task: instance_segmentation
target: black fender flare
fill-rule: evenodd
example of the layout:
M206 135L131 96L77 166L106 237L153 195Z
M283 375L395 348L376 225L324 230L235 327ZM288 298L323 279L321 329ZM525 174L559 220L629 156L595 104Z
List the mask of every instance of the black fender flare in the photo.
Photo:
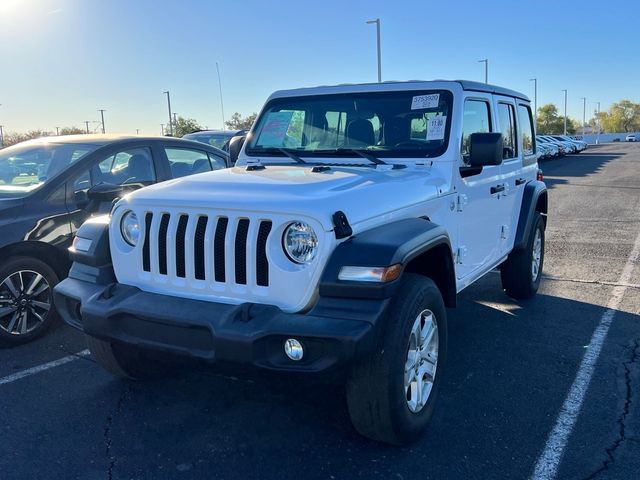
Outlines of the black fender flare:
M453 259L449 237L445 228L423 218L411 218L392 222L355 235L337 246L326 265L320 281L319 290L320 297L363 298L391 298L399 286L402 275L397 280L386 283L343 281L338 278L342 266L361 266L384 267L402 263L404 272L412 261L437 248L443 249L440 254L445 257L442 263L444 270L440 281L434 278L442 292L447 306L454 306L456 292Z
M531 231L534 215L537 211L544 216L544 223L546 228L546 218L548 206L548 202L547 187L543 181L529 181L525 186L514 244L514 250L521 250L527 245Z

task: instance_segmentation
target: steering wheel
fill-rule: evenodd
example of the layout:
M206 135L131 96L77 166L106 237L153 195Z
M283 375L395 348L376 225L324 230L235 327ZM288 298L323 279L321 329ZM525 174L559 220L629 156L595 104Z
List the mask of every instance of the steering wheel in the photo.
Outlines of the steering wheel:
M424 142L419 141L415 140L406 140L408 141L403 141L399 142L394 145L394 148L409 147L416 146L421 147L425 146Z

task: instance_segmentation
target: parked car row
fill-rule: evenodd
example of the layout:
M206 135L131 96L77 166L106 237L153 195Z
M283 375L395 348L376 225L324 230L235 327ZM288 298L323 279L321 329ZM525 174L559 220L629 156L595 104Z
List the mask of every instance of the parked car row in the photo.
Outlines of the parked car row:
M67 249L80 225L91 216L108 213L114 200L133 190L156 183L197 173L230 167L229 155L221 150L202 143L167 137L139 137L92 135L77 135L37 139L0 150L0 346L24 343L44 333L57 316L51 302L53 287L67 275L70 265Z
M247 134L249 130L203 130L185 135L184 134L183 139L195 141L207 144L220 149L229 153L229 146L233 137L240 137Z
M587 143L565 135L536 135L537 146L539 159L557 158L569 154L579 153L587 148Z

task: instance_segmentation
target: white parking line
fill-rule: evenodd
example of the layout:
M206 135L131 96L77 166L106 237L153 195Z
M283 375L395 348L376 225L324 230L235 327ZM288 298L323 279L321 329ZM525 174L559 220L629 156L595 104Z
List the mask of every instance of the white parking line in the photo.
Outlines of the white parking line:
M597 362L610 327L626 291L635 265L640 260L640 234L636 237L632 251L624 267L616 286L613 290L607 305L607 309L603 314L599 324L593 334L574 381L565 400L552 431L548 438L544 449L536 464L531 480L550 480L555 479L561 458L579 414Z
M24 370L2 378L0 378L0 385L11 383L18 380L41 372L46 370L72 362L90 354L89 350L84 350L72 355L71 355L43 364Z

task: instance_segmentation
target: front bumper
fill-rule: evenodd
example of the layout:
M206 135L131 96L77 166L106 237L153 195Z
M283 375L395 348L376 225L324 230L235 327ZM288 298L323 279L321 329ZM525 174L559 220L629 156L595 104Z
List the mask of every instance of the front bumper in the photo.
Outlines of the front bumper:
M320 372L340 366L373 349L379 320L386 310L388 299L358 299L320 298L316 306L307 314L288 314L273 306L254 304L233 305L181 298L145 292L135 287L114 283L106 284L92 281L90 276L79 274L73 270L84 266L75 263L70 276L54 289L55 304L61 315L68 324L97 338L214 361L236 362L274 370L283 370L303 372ZM306 354L301 361L290 360L283 351L286 338L297 338L303 345Z

